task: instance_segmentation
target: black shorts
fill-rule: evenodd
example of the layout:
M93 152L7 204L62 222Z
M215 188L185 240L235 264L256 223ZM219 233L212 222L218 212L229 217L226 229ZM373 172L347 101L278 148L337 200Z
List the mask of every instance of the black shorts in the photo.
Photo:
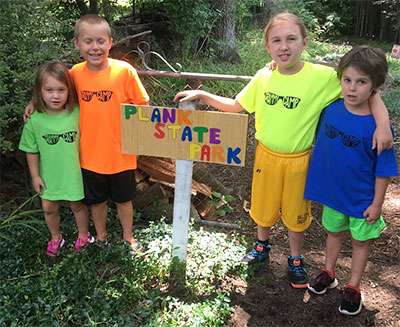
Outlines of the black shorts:
M130 201L134 198L136 191L135 175L134 170L128 170L113 174L102 174L84 169L82 169L83 182L84 186L85 198L81 201L87 205L98 204L110 199L114 202L119 203Z

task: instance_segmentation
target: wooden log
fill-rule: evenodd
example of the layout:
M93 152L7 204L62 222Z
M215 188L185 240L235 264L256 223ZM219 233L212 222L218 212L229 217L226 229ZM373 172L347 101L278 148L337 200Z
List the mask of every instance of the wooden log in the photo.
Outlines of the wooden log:
M218 192L223 194L225 195L230 194L234 191L230 188L227 188L212 175L206 165L202 163L195 163L193 169L193 179L194 179L199 182L203 183L210 187L212 191Z
M155 183L148 188L142 193L138 193L134 198L132 201L133 206L138 209L142 209L149 206L155 201L161 199L165 197L163 191L160 186L159 184Z

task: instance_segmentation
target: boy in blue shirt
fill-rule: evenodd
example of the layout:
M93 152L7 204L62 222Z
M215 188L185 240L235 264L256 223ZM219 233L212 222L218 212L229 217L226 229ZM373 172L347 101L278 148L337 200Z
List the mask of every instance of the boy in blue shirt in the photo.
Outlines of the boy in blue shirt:
M308 285L309 290L317 294L324 294L328 289L336 287L338 282L335 276L335 267L346 231L350 230L353 247L351 275L349 282L345 287L339 310L342 314L355 315L361 311L363 300L360 284L368 259L370 240L379 237L381 232L386 225L381 215L381 209L383 204L389 177L398 175L398 171L394 149L383 151L379 156L370 146L375 128L375 123L368 100L384 82L388 68L385 55L382 50L366 46L360 46L353 49L343 56L336 71L340 80L343 97L326 107L320 119L316 143L311 162L305 190L305 199L319 202L324 205L322 222L327 232L325 269Z

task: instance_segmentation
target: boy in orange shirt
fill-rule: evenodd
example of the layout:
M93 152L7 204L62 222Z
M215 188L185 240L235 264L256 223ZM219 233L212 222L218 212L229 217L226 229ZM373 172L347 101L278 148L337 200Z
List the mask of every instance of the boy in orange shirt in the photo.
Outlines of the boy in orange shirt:
M80 128L81 134L80 153L81 165L84 183L85 197L83 202L90 207L97 234L96 240L101 244L106 244L107 240L106 223L108 208L107 200L110 199L116 203L117 211L123 231L123 239L135 250L144 251L132 235L133 213L132 201L136 191L134 172L137 166L136 155L122 154L121 147L120 103L147 104L149 97L134 68L128 63L108 58L109 53L113 40L110 27L106 20L96 15L89 14L81 18L76 22L74 32L74 45L80 52L85 61L73 66L70 73L75 83L80 105Z
M99 245L107 245L106 221L108 210L108 198L116 203L117 211L123 231L123 238L127 245L134 251L143 251L143 247L136 241L132 233L133 217L133 209L132 202L136 189L134 171L137 167L136 155L122 154L121 146L120 103L126 103L144 105L148 103L149 97L139 78L135 69L127 62L108 58L109 53L113 40L111 36L111 28L106 20L94 14L90 14L82 17L76 22L74 30L74 45L80 52L85 61L73 66L70 73L74 81L79 100L80 112L80 131L81 135L80 150L80 161L83 177L85 197L82 201L91 208L91 212L97 235L96 240ZM35 110L30 104L25 110L24 120Z

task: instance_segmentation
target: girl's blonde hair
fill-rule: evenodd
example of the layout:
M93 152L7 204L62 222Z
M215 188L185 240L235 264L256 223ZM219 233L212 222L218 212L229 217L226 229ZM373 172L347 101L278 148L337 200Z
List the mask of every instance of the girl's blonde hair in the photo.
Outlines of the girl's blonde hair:
M67 86L68 92L68 97L66 102L65 107L68 111L72 111L74 107L77 102L77 97L74 84L72 79L66 66L60 62L56 61L54 62L47 62L41 65L36 75L33 93L33 105L35 109L39 112L45 112L46 106L42 94L42 88L46 78L50 76L54 78Z
M288 12L284 12L277 15L272 18L268 23L264 31L264 33L265 41L268 42L268 37L270 32L273 27L282 22L286 22L295 24L299 26L301 34L303 39L307 37L307 31L301 18L293 14Z

